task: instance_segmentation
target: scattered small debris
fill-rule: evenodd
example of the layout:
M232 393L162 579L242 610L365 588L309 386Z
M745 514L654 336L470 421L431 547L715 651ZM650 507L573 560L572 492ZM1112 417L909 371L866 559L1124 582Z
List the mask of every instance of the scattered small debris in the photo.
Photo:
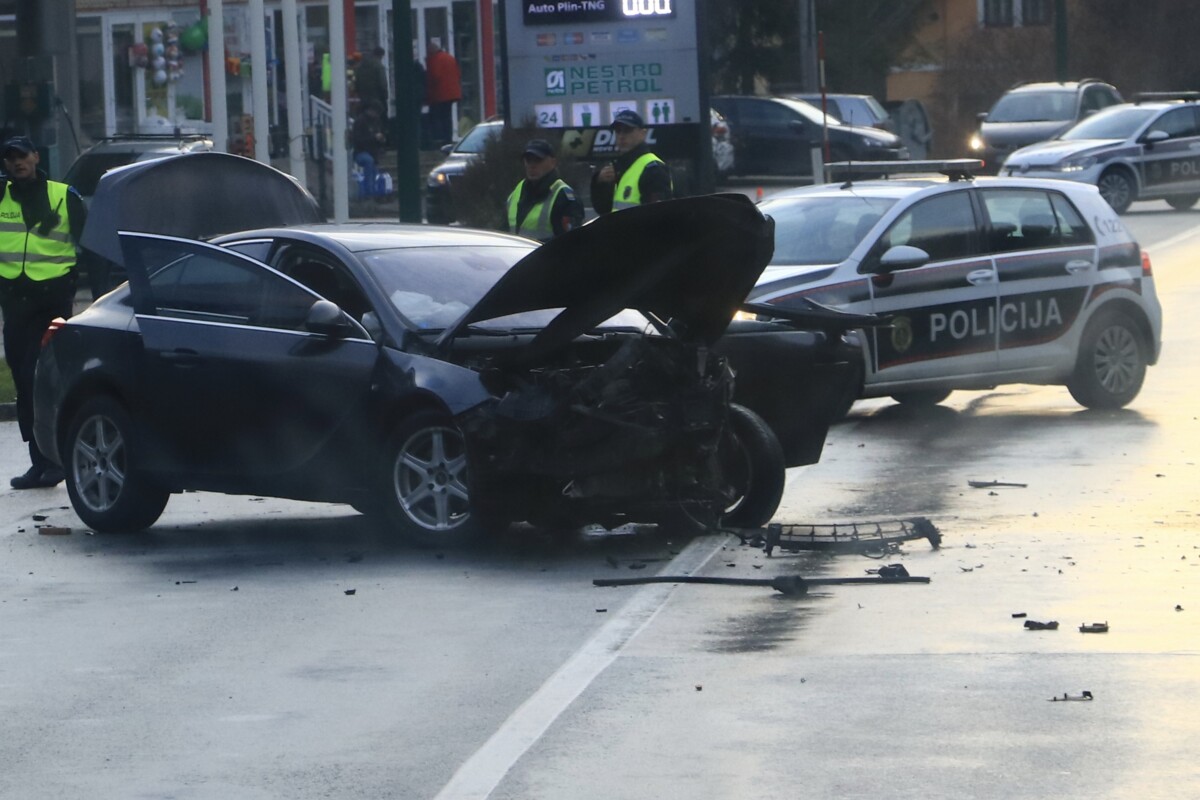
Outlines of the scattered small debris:
M913 583L930 583L930 577L908 576L906 570L904 576L888 577L880 575L868 577L816 578L806 579L799 575L785 575L770 579L730 578L684 575L663 575L632 578L594 579L592 585L607 587L636 585L654 583L686 583L770 587L785 595L797 597L807 595L809 585L880 584Z
M239 590L239 587L235 585L236 586L231 587L230 591L235 592Z
M180 581L175 581L176 585L187 584L194 584L198 582L195 580L182 580Z
M1023 618L1027 617L1027 612L1016 612L1011 614L1012 618Z
M595 613L607 613L608 609L606 608L597 608Z
M1022 483L995 481L983 481L969 480L968 485L973 488L1013 487L1014 488L1026 488L1028 484Z
M46 526L42 526L38 528L39 535L71 535L72 529L68 527Z
M1175 607L1175 611L1180 612L1184 610L1184 609L1181 604L1180 606L1178 603Z
M1055 621L1042 622L1028 619L1024 622L1024 627L1028 630L1057 630L1059 626L1059 622Z
M1078 630L1082 633L1107 633L1109 630L1109 626L1107 622L1101 623L1081 624Z
M975 568L971 567L964 567L960 565L960 570L963 572L973 572Z
M1054 702L1071 701L1093 701L1093 697L1092 692L1084 690L1077 696L1072 696L1065 692L1061 697L1057 696L1050 698L1050 701Z
M33 514L32 517L33 520L39 522L47 520L47 516L43 514Z
M703 690L703 686L700 684L696 684L694 689L698 692Z
M344 594L348 596L352 596L356 594L356 589L346 589L345 591L344 589Z

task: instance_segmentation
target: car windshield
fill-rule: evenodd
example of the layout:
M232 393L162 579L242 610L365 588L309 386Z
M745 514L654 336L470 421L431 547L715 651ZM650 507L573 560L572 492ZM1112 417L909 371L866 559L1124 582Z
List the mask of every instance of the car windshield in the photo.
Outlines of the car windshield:
M1126 139L1132 136L1158 112L1154 109L1140 106L1123 106L1106 109L1084 120L1061 135L1060 139L1069 140L1100 139Z
M454 148L454 153L478 154L483 152L488 142L497 136L502 129L501 125L486 124L474 126Z
M764 202L759 208L775 220L775 250L770 265L811 265L834 264L844 261L886 211L898 201L892 198L869 198L850 195L834 198L823 196L788 198Z
M399 313L417 329L438 331L452 325L484 296L509 268L530 252L529 248L518 246L456 246L403 248L372 251L361 256L363 262L377 279ZM546 326L560 309L546 309L521 313L478 322L476 326L491 329L535 329ZM637 312L625 311L604 322L605 327L645 328L648 320Z
M988 114L987 122L1004 123L1024 122L1065 121L1072 119L1075 114L1075 93L1071 91L1030 91L1026 92L1013 92L1002 97Z
M809 121L817 125L823 125L826 121L826 115L822 113L818 105L802 100L797 100L785 98L776 98L777 102L785 105L803 116ZM839 119L830 110L827 116L829 124L841 124Z

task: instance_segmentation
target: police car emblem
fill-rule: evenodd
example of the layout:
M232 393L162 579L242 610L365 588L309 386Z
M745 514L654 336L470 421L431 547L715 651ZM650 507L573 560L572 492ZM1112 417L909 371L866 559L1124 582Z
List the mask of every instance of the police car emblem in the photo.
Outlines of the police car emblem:
M892 323L891 334L891 343L895 352L902 353L908 350L911 346L913 342L913 334L911 322L908 317L895 317Z

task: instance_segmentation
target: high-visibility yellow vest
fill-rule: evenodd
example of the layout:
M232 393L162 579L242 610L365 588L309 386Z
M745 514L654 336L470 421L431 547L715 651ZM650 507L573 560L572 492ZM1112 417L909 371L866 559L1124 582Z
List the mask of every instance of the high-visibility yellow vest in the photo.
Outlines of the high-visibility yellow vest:
M639 157L622 175L615 188L613 206L614 211L635 207L641 204L641 197L639 185L640 179L646 167L653 163L665 163L653 153L646 153Z
M67 205L68 185L60 182L47 181L50 208L58 217L56 224L44 230L40 224L27 230L23 217L21 205L13 198L10 186L0 201L0 278L14 280L23 273L32 281L43 281L67 275L76 262L76 250L71 240Z
M560 192L567 188L567 184L560 178L553 183L546 198L529 209L523 220L517 220L519 199L526 180L520 181L508 198L508 218L509 230L516 234L539 240L547 240L555 235L551 220L551 211Z

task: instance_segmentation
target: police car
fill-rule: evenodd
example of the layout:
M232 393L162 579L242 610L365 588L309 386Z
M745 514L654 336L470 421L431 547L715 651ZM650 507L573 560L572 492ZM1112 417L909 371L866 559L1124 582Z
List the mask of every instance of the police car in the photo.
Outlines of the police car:
M1021 148L1010 155L1001 168L1001 175L1064 179L1096 185L1101 194L1118 213L1124 213L1135 200L1163 199L1175 209L1190 209L1200 198L1200 92L1145 93L1138 96L1138 102L1111 106L1082 121L1055 139Z
M964 160L830 165L850 173L849 180L786 191L761 202L760 209L777 223L775 255L748 299L759 316L785 316L788 309L805 308L810 301L850 312L891 315L891 326L857 332L862 351L862 397L890 396L905 404L936 404L958 389L988 389L1011 383L1066 385L1077 402L1089 408L1117 408L1132 402L1141 388L1147 367L1157 362L1161 347L1161 314L1149 260L1095 187L1058 180L972 177L982 161ZM853 173L890 173L891 179L856 181Z

